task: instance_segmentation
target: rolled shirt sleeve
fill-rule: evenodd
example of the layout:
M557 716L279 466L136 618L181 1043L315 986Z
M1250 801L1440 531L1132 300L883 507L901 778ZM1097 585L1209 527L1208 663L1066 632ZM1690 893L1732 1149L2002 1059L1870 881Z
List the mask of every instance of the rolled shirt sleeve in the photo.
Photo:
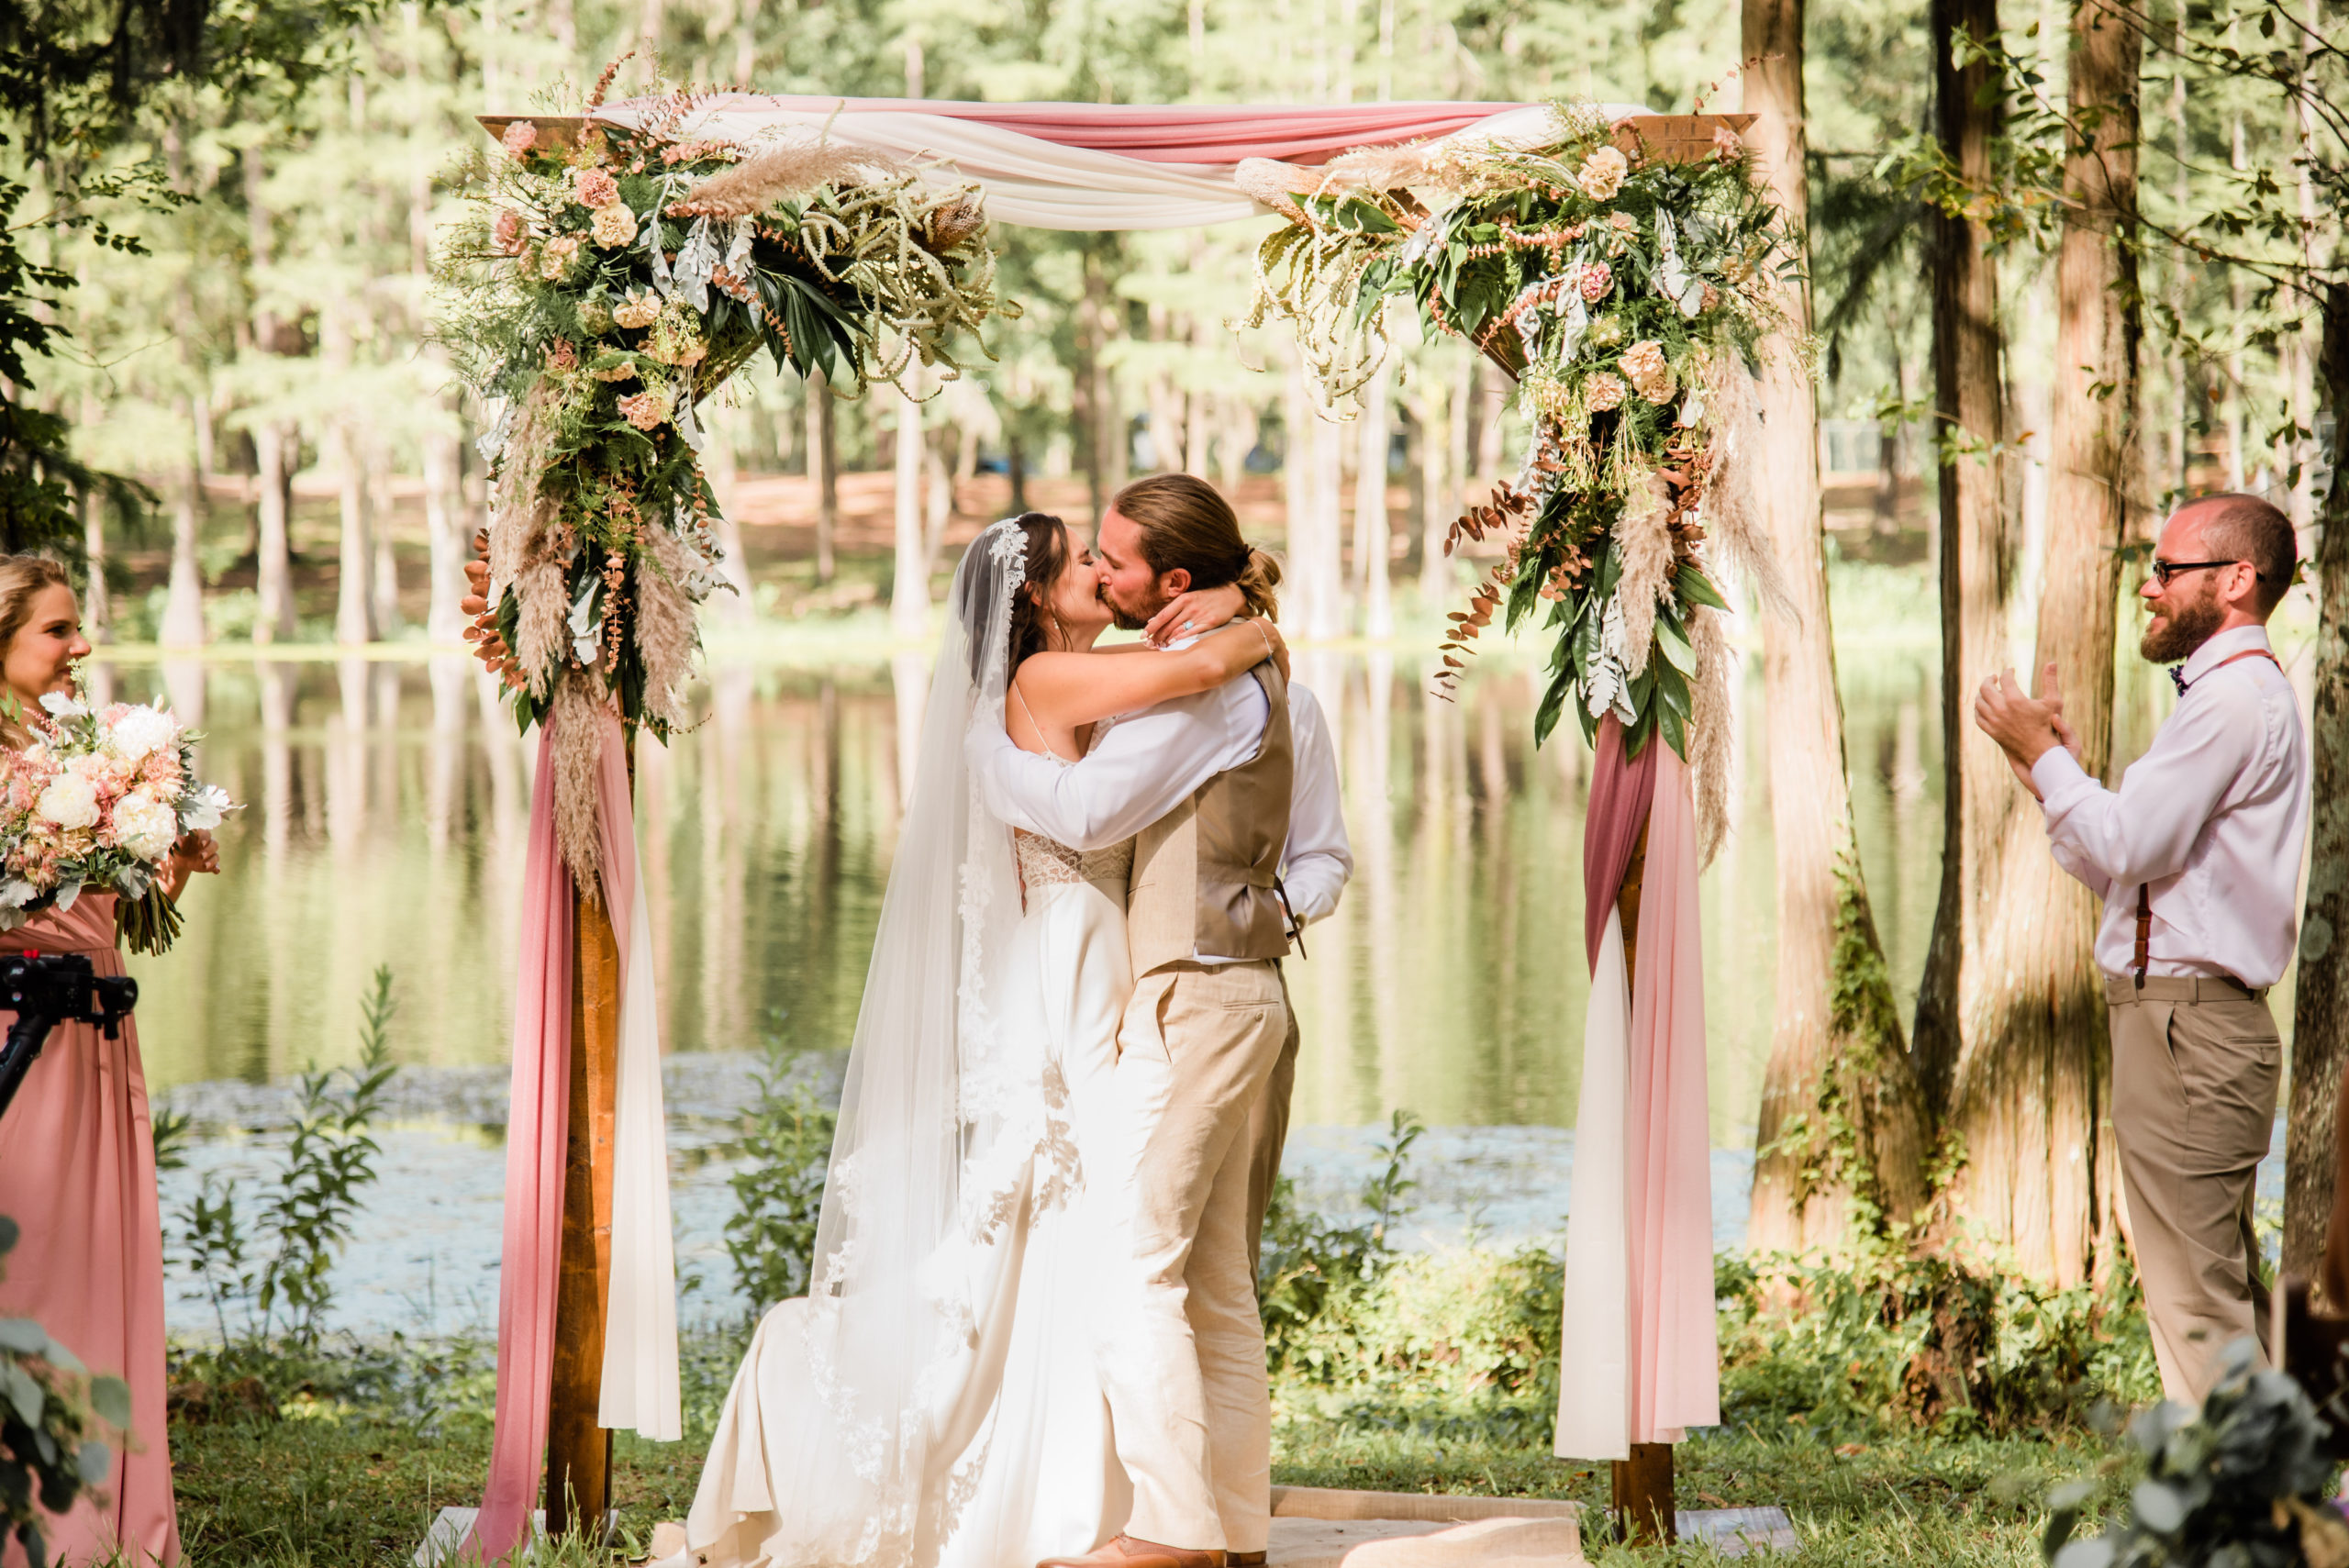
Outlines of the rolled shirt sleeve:
M1289 834L1284 851L1282 879L1292 917L1302 925L1320 919L1333 912L1354 867L1344 821L1334 747L1318 701L1308 689L1293 682L1288 688L1295 772Z
M2185 867L2198 838L2239 775L2256 759L2261 733L2258 716L2216 701L2184 705L2159 731L2154 746L2124 773L2119 791L2105 790L2063 747L2052 748L2032 768L2057 862L2101 896L2114 886L2132 886L2174 875Z
M976 724L966 738L966 756L988 811L999 819L1083 851L1116 845L1163 817L1215 774L1246 762L1259 745L1268 710L1261 685L1244 675L1211 691L1163 703L1114 722L1087 756L1071 764L1024 751L1013 744L999 724Z

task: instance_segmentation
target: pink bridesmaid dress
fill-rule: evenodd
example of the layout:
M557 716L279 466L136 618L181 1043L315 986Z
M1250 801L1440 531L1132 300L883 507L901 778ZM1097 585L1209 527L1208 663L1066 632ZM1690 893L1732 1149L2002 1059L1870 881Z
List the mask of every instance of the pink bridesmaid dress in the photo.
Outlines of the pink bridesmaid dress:
M22 1228L17 1246L0 1261L0 1318L34 1318L94 1373L119 1374L130 1388L133 1429L128 1454L118 1453L101 1503L85 1495L67 1516L45 1519L51 1563L107 1562L117 1551L131 1564L175 1563L181 1556L166 1429L165 1293L161 1232L148 1096L135 1027L127 1019L114 1041L88 1024L55 1028L0 1125L0 1208ZM116 898L85 895L67 912L48 911L0 937L0 954L28 951L85 953L100 975L125 973L116 937ZM16 1568L23 1554L12 1544L0 1548L0 1568Z

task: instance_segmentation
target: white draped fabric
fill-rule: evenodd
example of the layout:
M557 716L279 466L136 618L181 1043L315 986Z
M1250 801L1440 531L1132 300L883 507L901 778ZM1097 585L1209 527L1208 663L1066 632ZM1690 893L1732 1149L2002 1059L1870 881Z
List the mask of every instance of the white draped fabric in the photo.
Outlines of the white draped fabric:
M974 181L984 187L988 216L995 222L1074 231L1146 230L1210 225L1252 217L1270 211L1239 189L1234 172L1251 145L1235 135L1274 111L1240 106L1186 122L1202 157L1197 161L1171 158L1184 149L1161 142L1147 158L1085 143L1113 139L1124 106L1052 105L1045 113L1022 117L1028 131L969 117L997 106L939 105L925 108L919 100L838 100L732 94L700 100L680 123L679 134L745 141L797 134L874 149L901 160L937 159L941 180ZM1449 141L1529 142L1542 136L1552 110L1539 105L1502 106L1441 139ZM633 129L657 110L651 103L630 101L599 108L593 118ZM1403 127L1428 124L1427 106L1394 106ZM1598 105L1609 119L1646 114L1642 106ZM1293 139L1269 139L1263 145L1285 150ZM1371 146L1403 139L1373 135L1363 139Z

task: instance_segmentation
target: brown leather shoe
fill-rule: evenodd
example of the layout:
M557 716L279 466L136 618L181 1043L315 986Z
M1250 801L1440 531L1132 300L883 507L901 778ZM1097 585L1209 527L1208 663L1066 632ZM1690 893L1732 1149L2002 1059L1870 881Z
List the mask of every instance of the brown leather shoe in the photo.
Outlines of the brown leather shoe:
M1037 1568L1227 1568L1227 1553L1219 1549L1183 1549L1142 1540L1120 1534L1088 1554L1046 1559Z
M1267 1552L1263 1551L1245 1552L1227 1551L1225 1557L1226 1568L1264 1568L1267 1562Z

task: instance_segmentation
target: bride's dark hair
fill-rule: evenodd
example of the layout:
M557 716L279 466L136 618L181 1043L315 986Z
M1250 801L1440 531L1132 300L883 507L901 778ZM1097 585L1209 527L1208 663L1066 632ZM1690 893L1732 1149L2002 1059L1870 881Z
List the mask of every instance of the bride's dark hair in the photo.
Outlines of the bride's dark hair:
M1027 657L1049 649L1045 628L1052 616L1044 601L1069 560L1070 549L1066 527L1059 517L1030 511L1010 521L1024 536L1022 584L1013 596L1008 623L1007 675L1015 673ZM971 638L970 651L974 681L983 675L977 665L984 657L984 632L991 605L973 602L957 607ZM967 592L975 595L986 579L984 573L971 578Z
M1008 628L1008 671L1014 673L1028 657L1050 649L1045 628L1052 617L1046 602L1070 556L1066 525L1056 516L1031 512L1020 515L1016 524L1026 536L1024 581L1012 604Z

